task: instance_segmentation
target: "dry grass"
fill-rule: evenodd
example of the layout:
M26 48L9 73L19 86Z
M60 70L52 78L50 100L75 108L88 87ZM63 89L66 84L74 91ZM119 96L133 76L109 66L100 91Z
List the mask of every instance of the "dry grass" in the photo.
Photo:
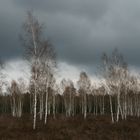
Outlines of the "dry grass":
M18 119L7 115L3 115L1 116L0 117L0 139L3 140L140 140L140 119L134 118L130 118L129 117L127 121L121 121L118 123L112 124L109 116L96 116L89 115L85 121L82 116L78 116L71 118L66 118L63 116L59 115L55 120L50 117L49 117L47 125L45 126L42 122L38 121L37 123L37 127L36 131L32 130L32 118L25 114L22 118Z

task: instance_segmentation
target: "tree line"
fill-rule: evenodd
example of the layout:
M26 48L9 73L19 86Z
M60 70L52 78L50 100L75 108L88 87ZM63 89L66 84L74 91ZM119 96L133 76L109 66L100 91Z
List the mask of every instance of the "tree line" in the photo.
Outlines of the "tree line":
M86 72L81 72L77 80L76 87L72 80L68 80L64 79L59 83L56 82L55 73L57 66L56 57L56 53L53 46L49 40L45 39L43 32L43 25L35 18L31 12L28 12L26 21L23 25L23 31L21 36L22 46L24 46L24 56L28 62L30 69L30 78L29 85L26 85L25 81L22 78L17 81L13 80L10 85L6 85L6 94L3 93L2 89L5 83L4 78L2 71L3 67L2 63L0 63L0 113L10 113L14 117L20 117L26 113L30 114L33 118L33 129L37 128L36 127L36 123L37 119L44 121L44 124L47 124L48 115L50 115L55 119L58 114L63 114L67 117L70 117L81 114L85 120L88 114L101 115L110 115L112 123L117 122L121 119L127 119L128 116L133 116L140 117L140 105L139 82L139 78L135 76L130 72L127 64L124 59L122 54L115 48L111 55L104 53L102 54L100 70L100 86L96 87L96 82L92 83L91 79Z

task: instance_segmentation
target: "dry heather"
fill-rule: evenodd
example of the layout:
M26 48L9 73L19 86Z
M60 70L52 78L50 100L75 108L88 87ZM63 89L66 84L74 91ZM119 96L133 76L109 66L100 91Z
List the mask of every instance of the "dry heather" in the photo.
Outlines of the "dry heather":
M87 119L85 120L80 116L73 117L69 118L66 118L60 114L55 120L51 118L53 117L49 117L48 122L46 126L41 122L37 120L37 129L35 130L32 129L32 118L28 117L30 115L25 115L21 118L19 119L6 115L4 115L0 117L0 139L3 140L140 140L140 119L129 117L127 121L121 121L117 123L113 124L112 124L109 116L94 116L88 115Z

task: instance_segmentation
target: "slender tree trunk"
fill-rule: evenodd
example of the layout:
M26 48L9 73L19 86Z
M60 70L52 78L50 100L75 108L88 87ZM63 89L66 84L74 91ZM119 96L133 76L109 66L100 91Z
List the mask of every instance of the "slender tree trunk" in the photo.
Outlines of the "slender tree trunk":
M33 102L32 93L30 93L30 113L32 116L33 112Z
M45 108L45 125L47 123L48 111L48 88L46 91L46 95Z
M69 110L69 118L71 116L72 104L72 97L71 93L72 95L71 90L70 88L70 97Z
M118 92L117 99L117 121L118 123L119 119L120 114L123 120L124 119L122 110L120 100L120 92Z
M124 108L124 117L126 121L127 118L127 94L126 96L127 92L125 90L125 94L124 97L125 95Z
M86 93L84 93L84 119L86 119L87 113L87 104Z
M55 108L56 110L55 105L55 93L53 93L53 116L55 120Z
M112 119L112 123L114 123L114 118L113 111L112 102L112 98L110 94L109 97L110 105L111 117Z
M43 116L43 93L41 93L40 98L40 120L42 120Z
M37 99L37 93L36 84L36 80L35 82L35 86L34 99L34 110L33 123L33 129L36 129L36 113Z
M103 95L103 107L102 114L104 115L105 108L104 101L105 95Z

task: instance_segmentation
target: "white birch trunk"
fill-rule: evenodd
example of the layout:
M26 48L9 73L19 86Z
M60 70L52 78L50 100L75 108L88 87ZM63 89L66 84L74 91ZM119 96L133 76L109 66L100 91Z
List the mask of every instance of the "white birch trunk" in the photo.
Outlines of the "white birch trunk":
M35 83L35 87L34 100L34 110L33 123L33 129L36 129L36 110L37 102L37 98L36 85L36 81Z
M46 91L46 95L45 108L45 123L44 121L45 125L47 123L48 111L48 90L47 92L48 88Z
M109 95L110 107L111 115L112 123L114 123L114 118L112 105L112 100L111 95Z

